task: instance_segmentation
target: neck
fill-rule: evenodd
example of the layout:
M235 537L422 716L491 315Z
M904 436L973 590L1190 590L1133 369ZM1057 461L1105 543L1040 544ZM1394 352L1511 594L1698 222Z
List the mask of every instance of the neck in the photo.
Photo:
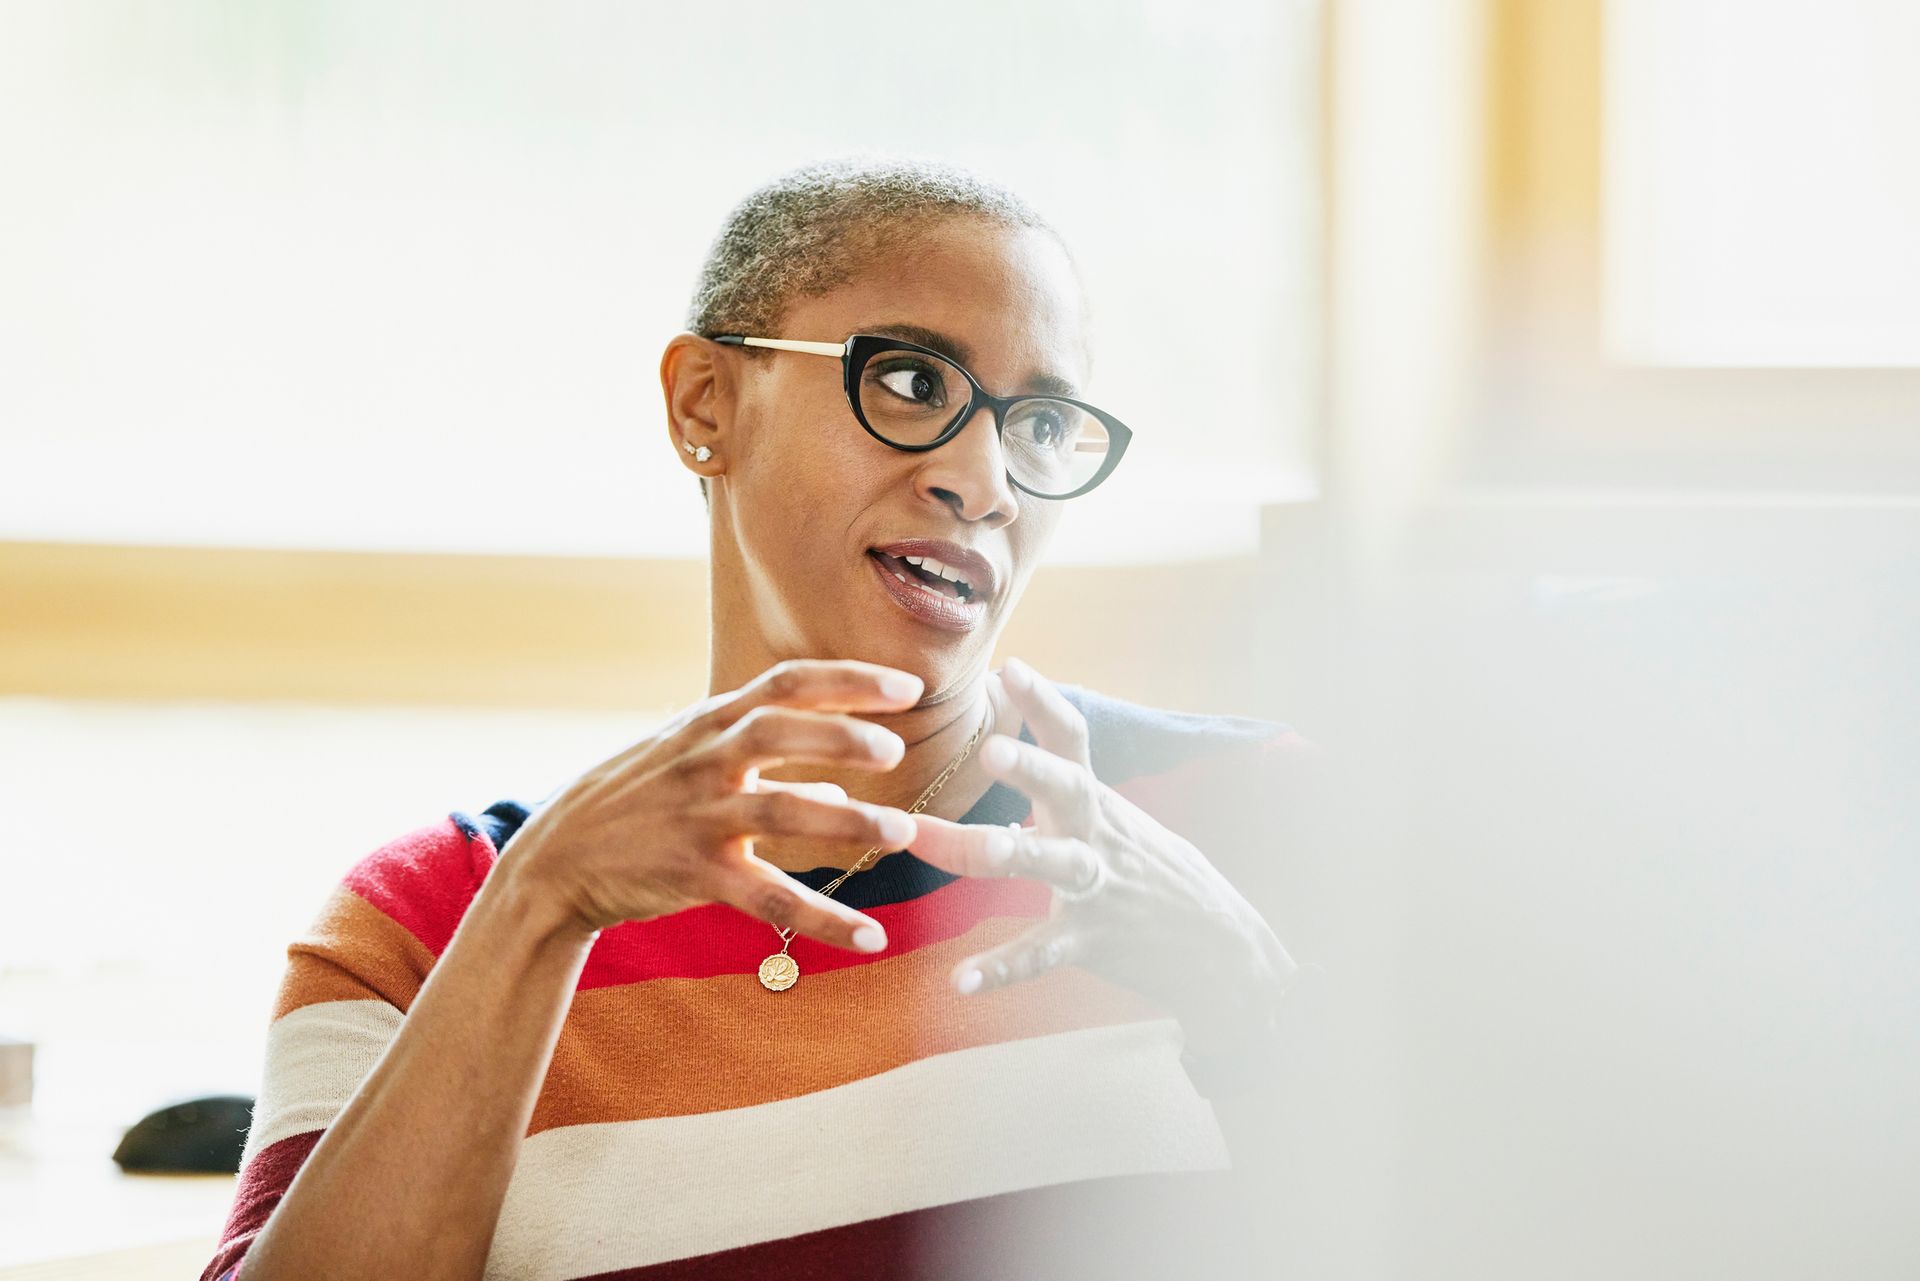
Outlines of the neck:
M817 781L838 784L854 799L906 809L963 748L984 722L987 733L1017 734L1021 720L1001 686L998 674L983 670L942 693L934 700L903 711L855 713L860 719L893 731L906 744L902 761L889 772L801 761L761 769L761 777L779 781ZM928 804L927 813L945 814L955 794L967 793L967 780L987 778L977 765L979 745ZM715 679L710 694L737 687L747 680Z
M955 820L972 808L994 781L979 764L979 751L987 735L998 732L1017 737L1022 719L1002 687L998 674L983 670L936 701L895 713L861 713L860 718L896 732L906 744L902 761L890 771L865 770L805 762L788 763L760 770L760 777L777 781L835 783L853 799L910 810L923 791L949 766L984 722L988 727L966 760L957 768L921 812ZM828 842L766 839L755 840L754 854L784 869L797 871L826 866L849 867L865 850ZM726 685L716 678L712 692L738 687L741 681Z
M860 718L894 731L906 744L902 761L890 771L863 770L801 761L761 770L761 777L778 781L817 781L838 784L851 798L906 810L962 749L971 735L991 716L988 732L1018 736L1022 719L984 656L978 666L935 688L931 681L921 703L903 711L859 713ZM735 589L750 577L749 567L740 562L731 539L718 536L717 521L711 547L713 562L710 602L709 696L740 688L803 645L778 643L790 632L797 638L800 630L788 620L759 616L747 603L748 593ZM955 818L966 813L993 782L978 763L979 744L923 811L938 817ZM809 851L793 841L783 848L771 840L756 840L755 853L777 865L799 870L828 865L848 866L865 851L813 843ZM777 599L769 590L757 599ZM716 495L723 508L724 492Z

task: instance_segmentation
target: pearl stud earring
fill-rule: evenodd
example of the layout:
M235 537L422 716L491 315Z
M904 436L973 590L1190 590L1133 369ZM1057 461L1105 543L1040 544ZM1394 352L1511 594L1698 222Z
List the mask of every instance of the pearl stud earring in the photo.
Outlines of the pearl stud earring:
M689 442L683 442L683 448L699 462L704 462L709 460L711 456L711 451L706 445L701 445L697 449Z

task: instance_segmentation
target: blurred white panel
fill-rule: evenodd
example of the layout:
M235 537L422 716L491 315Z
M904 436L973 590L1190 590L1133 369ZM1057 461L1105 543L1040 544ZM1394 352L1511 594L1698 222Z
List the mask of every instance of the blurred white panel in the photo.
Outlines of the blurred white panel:
M1060 561L1147 560L1253 550L1255 502L1309 489L1314 5L1252 1L944 5L737 3L727 6L303 3L70 4L28 0L0 12L0 435L0 538L624 555L704 555L706 522L694 482L671 460L655 370L662 345L679 327L699 263L725 212L748 190L795 163L863 149L923 153L972 165L1018 189L1057 222L1081 259L1095 294L1099 351L1091 397L1136 427L1135 450L1100 501L1075 510L1056 549Z
M1609 347L1622 360L1671 365L1904 366L1920 364L1920 124L1920 81L1911 72L1920 48L1920 6L1900 0L1611 0L1607 5L1605 93L1606 317Z
M1348 623L1337 674L1351 710L1328 737L1357 780L1339 811L1352 834L1340 857L1371 873L1395 945L1388 1066L1394 1201L1382 1225L1394 1262L1374 1275L1437 1281L1738 1277L1746 1281L1920 1277L1920 1163L1920 813L1912 799L1920 762L1918 519L1913 504L1580 503L1560 499L1438 505L1423 514L1399 578Z

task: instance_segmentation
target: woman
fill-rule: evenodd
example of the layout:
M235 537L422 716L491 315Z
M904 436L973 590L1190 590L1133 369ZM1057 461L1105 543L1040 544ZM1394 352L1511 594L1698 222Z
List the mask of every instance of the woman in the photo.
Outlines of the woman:
M674 458L699 477L711 522L711 694L532 809L507 801L412 832L361 861L290 955L236 1203L209 1277L480 1276L928 1276L1069 1274L1138 1222L1138 1206L1177 1207L1196 1173L1229 1164L1207 1100L1223 1064L1251 1062L1297 967L1268 927L1195 843L1228 802L1276 779L1275 764L1311 745L1271 722L1155 711L1043 678L1015 661L989 672L990 653L1071 499L1102 482L1125 454L1126 426L1080 399L1089 368L1085 296L1059 238L1018 199L952 168L891 162L816 165L776 180L736 208L708 256L688 325L660 362Z

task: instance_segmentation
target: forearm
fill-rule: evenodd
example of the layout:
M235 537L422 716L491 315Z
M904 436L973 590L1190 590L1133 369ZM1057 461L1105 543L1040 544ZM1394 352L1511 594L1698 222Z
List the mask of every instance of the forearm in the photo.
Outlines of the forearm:
M480 1277L518 1152L592 939L496 868L423 985L391 1046L307 1159L253 1246L241 1271L247 1281L300 1277L398 1275L422 1278Z

